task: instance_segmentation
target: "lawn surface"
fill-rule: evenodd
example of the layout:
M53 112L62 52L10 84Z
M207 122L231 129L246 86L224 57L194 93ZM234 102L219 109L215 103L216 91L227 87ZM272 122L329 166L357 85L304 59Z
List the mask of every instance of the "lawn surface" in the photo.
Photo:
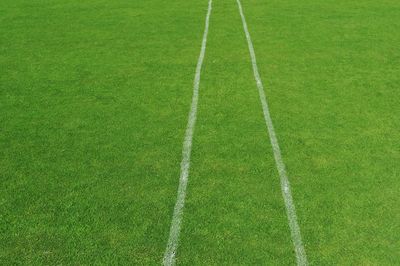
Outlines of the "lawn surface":
M16 265L160 264L166 247L179 180L182 146L192 94L193 80L200 48L208 2L204 0L138 1L70 0L2 0L0 7L0 265ZM287 168L304 244L310 265L396 265L400 257L400 49L400 2L393 0L376 1L314 0L242 0L243 6L269 103L271 114ZM277 172L254 78L247 44L236 2L214 0L205 59L203 66L187 196L177 257L178 264L230 265L240 264L292 265L296 262Z

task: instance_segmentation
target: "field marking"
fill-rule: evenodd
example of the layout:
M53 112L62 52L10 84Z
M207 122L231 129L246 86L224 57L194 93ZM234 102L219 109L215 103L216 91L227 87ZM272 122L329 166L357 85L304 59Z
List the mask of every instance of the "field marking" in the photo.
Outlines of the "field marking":
M180 177L177 198L172 219L168 243L164 254L163 263L165 265L175 265L176 253L178 245L180 230L183 213L190 166L190 160L192 145L193 134L196 120L198 100L200 79L202 66L205 54L209 24L212 7L212 0L209 0L208 9L205 22L205 27L200 54L198 60L193 87L193 93L191 107L183 145Z
M244 14L240 0L237 0L238 7L247 41L252 63L254 77L256 81L263 112L269 135L277 168L279 173L282 193L285 203L286 209L292 240L295 250L297 262L297 265L306 265L308 264L305 250L302 242L300 230L297 220L297 218L292 196L288 177L286 172L286 168L282 158L281 152L270 114L269 108L267 102L263 84L259 73L254 49L248 29Z

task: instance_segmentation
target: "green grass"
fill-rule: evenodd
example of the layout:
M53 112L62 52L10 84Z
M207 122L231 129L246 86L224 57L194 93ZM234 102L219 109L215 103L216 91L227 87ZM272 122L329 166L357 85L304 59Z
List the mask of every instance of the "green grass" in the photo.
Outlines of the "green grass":
M400 24L400 3L396 1L375 2L371 1L271 1L267 4L259 0L244 2L261 72L267 85L272 114L283 152L284 159L287 164L303 236L310 262L317 265L356 265L395 265L400 257L399 242L400 226L400 184L399 180L400 172L400 98L398 94L400 83L400 54L397 48L400 38L398 31Z
M159 263L165 248L178 181L182 141L191 97L191 87L203 29L204 5L191 2L137 1L1 1L0 108L0 170L1 176L0 199L0 264L106 264Z
M2 0L0 7L0 265L160 264L167 241L178 184L182 146L191 99L194 74L202 38L207 1L159 0L138 1L70 0ZM400 2L393 0L376 1L314 0L242 0L243 6L269 103L274 124L288 172L304 244L311 265L396 265L400 257L400 130L400 51ZM214 1L205 59L202 72L198 113L193 144L189 182L177 260L178 264L228 265L245 264L294 265L295 258L277 173L252 71L246 40L235 0Z

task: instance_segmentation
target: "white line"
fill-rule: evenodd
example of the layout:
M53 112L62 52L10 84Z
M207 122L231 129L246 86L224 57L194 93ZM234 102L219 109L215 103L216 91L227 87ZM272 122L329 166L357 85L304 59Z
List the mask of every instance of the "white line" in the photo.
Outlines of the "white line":
M196 120L198 100L200 79L202 66L205 54L209 24L212 7L212 0L209 0L208 9L206 17L205 26L201 49L196 69L193 89L193 93L190 113L189 114L188 122L183 145L180 177L177 198L172 219L169 238L163 260L163 265L174 265L176 257L175 257L178 245L179 237L184 205L189 173L193 134Z
M260 75L257 66L255 53L245 18L240 0L237 0L237 2L242 21L243 26L246 37L251 58L254 76L256 81L261 102L265 121L267 126L277 168L280 176L281 188L282 193L285 203L289 225L290 227L292 240L295 250L297 261L297 265L306 265L308 264L305 250L302 243L300 229L298 223L294 204L290 189L290 186L284 163L282 159L281 151L278 142L270 114L269 109Z

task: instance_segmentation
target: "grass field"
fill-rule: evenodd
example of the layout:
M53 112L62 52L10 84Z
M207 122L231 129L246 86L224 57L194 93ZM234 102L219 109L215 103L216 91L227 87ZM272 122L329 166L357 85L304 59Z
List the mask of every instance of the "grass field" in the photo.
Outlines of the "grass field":
M114 0L1 0L0 8L0 265L158 265L162 263L169 237L180 178L183 143L191 105L196 67L200 53L208 4L208 0ZM400 2L396 0L241 0L283 160L287 171L303 244L309 265L400 265ZM190 169L176 258L177 265L231 265L235 264L296 265L296 256L273 149L264 118L243 25L236 0L213 0L205 54L201 70L198 106L190 159Z

